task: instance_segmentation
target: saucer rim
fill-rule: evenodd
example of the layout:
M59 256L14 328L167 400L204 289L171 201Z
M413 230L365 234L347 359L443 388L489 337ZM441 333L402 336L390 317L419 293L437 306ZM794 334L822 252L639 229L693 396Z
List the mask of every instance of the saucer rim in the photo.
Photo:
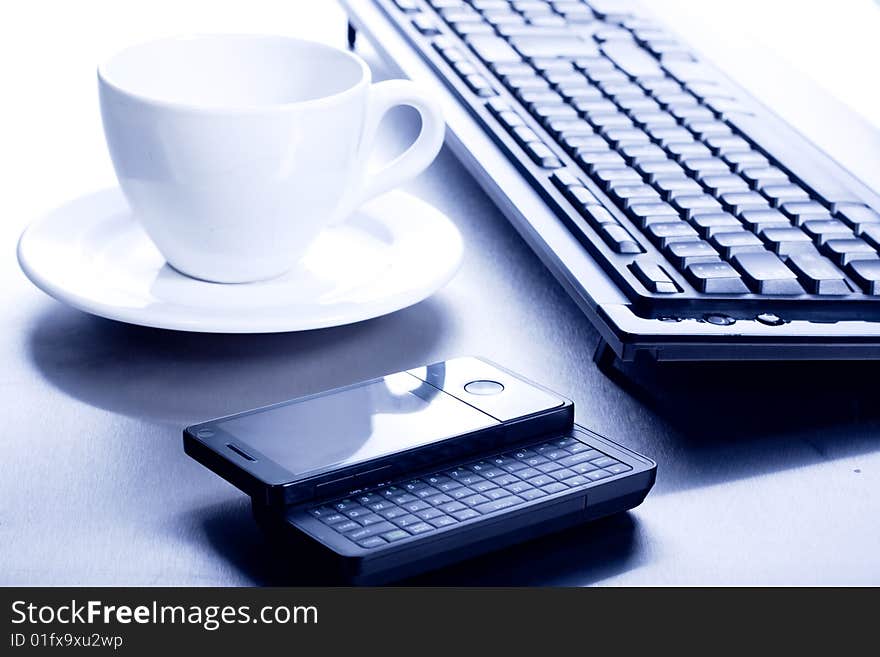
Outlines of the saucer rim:
M60 286L42 274L28 262L25 250L34 230L61 208L80 199L119 189L112 186L78 196L48 210L27 225L19 237L16 248L17 261L22 272L36 287L60 303L91 315L136 326L195 333L228 334L273 334L323 329L352 324L390 314L416 304L432 296L447 285L460 272L464 256L464 241L456 225L443 211L420 198L399 189L392 190L365 203L362 208L387 197L395 197L404 203L420 205L434 213L436 219L446 223L445 229L449 230L455 244L455 254L448 253L449 264L444 274L433 280L430 286L412 286L406 293L392 294L393 303L386 300L372 302L363 308L362 313L347 313L343 316L330 316L320 321L297 321L297 318L286 317L243 319L230 315L221 319L207 320L194 317L177 318L142 308L128 309L92 299L74 290ZM219 284L188 277L198 284L206 286ZM277 279L273 279L235 285L260 285ZM175 270L178 276L187 276Z

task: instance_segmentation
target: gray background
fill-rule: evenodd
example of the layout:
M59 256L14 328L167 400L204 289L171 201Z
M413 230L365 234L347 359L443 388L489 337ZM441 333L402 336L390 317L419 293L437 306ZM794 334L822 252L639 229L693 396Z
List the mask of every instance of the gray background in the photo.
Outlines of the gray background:
M45 297L26 281L11 256L15 238L30 216L78 193L47 160L46 184L62 189L49 197L17 194L6 208L17 210L0 227L6 257L0 263L3 316L0 337L0 584L291 584L314 581L294 554L274 554L251 520L247 500L235 489L182 454L180 430L187 423L462 354L482 354L574 398L579 422L653 457L660 464L657 486L643 505L630 513L427 575L415 581L433 584L487 584L880 583L880 410L876 364L648 365L612 382L590 360L597 338L594 330L458 163L445 149L429 171L407 188L451 215L468 245L463 268L450 285L426 302L383 318L324 331L258 336L196 335L128 326L84 315ZM385 135L387 153L403 147L415 130L408 113L399 112ZM91 149L102 148L91 123Z

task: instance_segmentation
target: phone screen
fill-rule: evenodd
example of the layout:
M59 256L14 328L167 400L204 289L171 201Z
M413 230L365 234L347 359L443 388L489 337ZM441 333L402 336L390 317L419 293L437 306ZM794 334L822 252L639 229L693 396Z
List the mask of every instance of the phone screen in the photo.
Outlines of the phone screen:
M402 372L325 394L213 423L250 453L257 452L291 472L296 478L362 462L499 424L498 420L409 374Z

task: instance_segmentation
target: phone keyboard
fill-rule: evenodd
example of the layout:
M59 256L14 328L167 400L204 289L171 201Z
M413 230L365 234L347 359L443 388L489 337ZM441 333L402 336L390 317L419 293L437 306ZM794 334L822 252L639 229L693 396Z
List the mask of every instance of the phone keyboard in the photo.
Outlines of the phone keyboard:
M363 548L376 548L414 536L437 532L471 519L508 509L541 498L630 471L630 466L573 437L569 436L506 452L417 478L372 487L310 509L308 513Z

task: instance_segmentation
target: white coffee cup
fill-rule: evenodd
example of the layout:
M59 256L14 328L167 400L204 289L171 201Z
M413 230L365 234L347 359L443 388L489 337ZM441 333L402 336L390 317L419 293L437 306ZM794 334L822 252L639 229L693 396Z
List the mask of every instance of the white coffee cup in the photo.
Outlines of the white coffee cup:
M445 128L438 102L410 81L396 80L371 84L371 71L364 61L352 53L324 45L282 36L213 35L164 39L125 49L98 68L100 103L106 139L117 177L134 213L169 264L184 274L213 282L247 282L276 277L291 268L322 229L345 218L365 200L396 187L426 169L441 148ZM367 173L367 162L380 121L388 110L397 105L411 105L421 114L421 133L406 151L375 173Z

